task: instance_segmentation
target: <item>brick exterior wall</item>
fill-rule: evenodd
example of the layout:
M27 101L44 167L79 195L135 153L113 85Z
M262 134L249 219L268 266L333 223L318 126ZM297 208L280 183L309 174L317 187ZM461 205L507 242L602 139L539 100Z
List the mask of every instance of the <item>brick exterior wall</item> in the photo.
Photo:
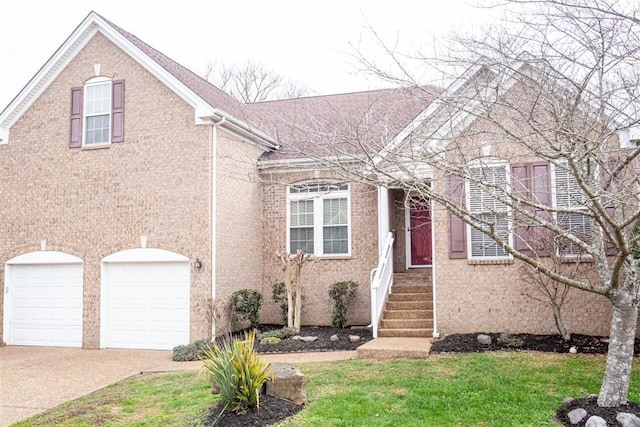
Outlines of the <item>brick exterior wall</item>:
M216 228L216 306L218 317L215 334L219 335L243 325L232 325L228 308L230 297L233 292L243 289L251 289L262 290L263 261L262 254L262 200L261 183L257 173L256 161L263 151L257 146L239 142L230 138L226 133L219 132L217 150L216 186L217 190Z
M5 262L15 256L40 249L40 239L48 239L48 250L58 250L82 258L84 262L83 345L86 349L99 347L100 317L100 268L102 258L118 251L140 247L140 235L148 236L147 247L171 250L194 260L205 260L202 270L191 268L191 340L210 335L211 325L206 315L206 298L211 295L210 245L209 241L211 220L209 199L211 128L207 126L194 126L194 110L135 61L98 33L52 83L12 128L10 142L0 147L0 207L3 216L0 222L0 269L4 269ZM101 64L101 74L125 81L125 141L103 149L68 149L70 88L81 86L93 75L96 63ZM0 280L5 281L1 270Z
M434 213L435 227L435 274L438 331L445 334L474 332L549 333L557 333L551 309L547 305L523 295L525 286L518 270L518 263L495 265L472 265L465 259L448 259L448 227L446 210L437 206ZM563 312L570 332L587 334L608 335L611 313L609 301L604 297L572 288L569 293L569 299Z
M356 281L359 285L356 299L351 305L347 314L348 325L368 325L370 321L370 296L369 271L376 267L378 255L377 226L377 191L375 187L351 183L350 187L351 207L351 257L344 259L319 259L307 270L302 311L302 325L330 325L333 302L328 295L329 287L336 282L350 280ZM303 181L319 181L328 180L333 177L326 172L317 171L304 173L264 173L262 177L264 181L262 210L264 235L262 252L264 265L263 295L265 299L265 305L262 311L263 321L269 323L280 323L281 319L280 307L271 301L273 284L284 281L283 273L275 254L286 250L286 224L287 185Z

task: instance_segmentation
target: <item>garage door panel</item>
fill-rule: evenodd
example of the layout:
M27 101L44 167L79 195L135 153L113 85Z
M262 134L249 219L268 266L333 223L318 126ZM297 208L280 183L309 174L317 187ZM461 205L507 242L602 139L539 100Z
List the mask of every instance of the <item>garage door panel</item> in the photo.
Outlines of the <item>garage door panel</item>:
M190 291L190 275L188 262L145 262L143 263L109 263L105 264L104 291L104 330L106 347L148 349L172 349L175 345L189 343Z
M82 346L82 295L83 281L82 264L19 264L10 266L9 275L10 288L9 344L21 345L78 347Z

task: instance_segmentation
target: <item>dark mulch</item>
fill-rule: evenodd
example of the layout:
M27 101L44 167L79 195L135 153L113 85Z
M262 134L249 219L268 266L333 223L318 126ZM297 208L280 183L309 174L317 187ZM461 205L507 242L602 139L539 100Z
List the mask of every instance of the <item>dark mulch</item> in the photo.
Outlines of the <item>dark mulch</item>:
M259 410L247 412L239 415L229 411L225 411L220 415L223 410L224 405L220 403L212 407L207 417L203 422L205 426L241 427L246 426L264 427L272 425L294 415L304 407L269 395L263 394L260 398L260 406Z
M315 336L319 338L315 341L311 342L305 342L294 340L290 338L284 339L279 343L275 344L262 344L256 343L255 347L257 352L262 353L281 353L304 352L335 351L341 351L354 350L361 345L372 339L372 334L371 330L365 329L343 329L327 326L302 326L300 332L299 336ZM261 325L261 332L264 332L275 329L281 329L282 325ZM349 335L357 335L361 337L360 341L352 342L349 339ZM330 341L333 334L338 336L338 341Z
M513 351L526 350L559 353L569 353L570 347L575 347L577 354L606 354L608 350L608 340L602 337L575 334L571 334L571 340L566 342L558 335L544 335L518 334L506 335L494 333L484 333L492 337L492 343L488 345L479 344L477 340L478 333L471 334L458 334L448 335L432 344L431 353L441 354L452 353L471 353L495 351ZM640 417L640 405L631 401L626 405L614 408L606 408L597 406L597 397L590 396L585 398L575 399L559 408L556 415L558 421L568 427L583 427L590 416L597 415L604 419L609 426L617 426L616 415L621 412L630 413ZM571 424L567 414L572 410L577 408L584 408L588 414L578 424ZM634 355L640 354L640 340L636 339L634 349Z
M488 345L479 344L477 340L478 333L471 334L456 334L448 335L432 344L431 353L469 353L474 352L527 350L560 353L568 353L571 347L575 347L578 354L606 354L608 349L608 340L602 337L577 334L572 334L570 341L565 342L559 335L512 334L500 340L502 334L494 333L485 333L492 337L492 343ZM634 354L640 354L640 340L636 339Z
M556 415L557 419L563 426L572 427L584 427L590 416L598 416L602 418L606 421L608 426L617 426L619 425L616 419L618 413L622 412L634 414L640 418L640 405L631 401L628 404L613 408L607 408L598 406L597 401L597 397L593 396L585 398L576 399L558 409ZM570 411L577 408L582 408L587 411L587 415L577 424L572 424L569 419L568 414Z

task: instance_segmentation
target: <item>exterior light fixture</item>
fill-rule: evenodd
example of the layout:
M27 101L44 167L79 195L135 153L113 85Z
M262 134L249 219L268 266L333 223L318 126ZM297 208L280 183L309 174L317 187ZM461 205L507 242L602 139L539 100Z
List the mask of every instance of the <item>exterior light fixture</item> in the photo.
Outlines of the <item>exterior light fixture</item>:
M194 263L194 267L198 269L202 268L202 263L199 258L197 258Z

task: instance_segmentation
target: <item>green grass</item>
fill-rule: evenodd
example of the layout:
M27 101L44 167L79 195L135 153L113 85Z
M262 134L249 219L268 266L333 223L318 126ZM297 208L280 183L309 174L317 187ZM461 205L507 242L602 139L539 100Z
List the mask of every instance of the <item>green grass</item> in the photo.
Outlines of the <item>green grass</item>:
M605 359L601 356L559 355L536 353L494 353L439 357L418 361L399 361L379 363L358 360L298 365L307 377L307 407L295 417L282 423L281 427L319 426L552 426L555 411L565 396L581 397L599 391ZM62 425L66 426L197 425L215 401L204 378L195 372L137 377L117 384L18 424L24 426ZM630 400L640 401L640 368L633 371Z

